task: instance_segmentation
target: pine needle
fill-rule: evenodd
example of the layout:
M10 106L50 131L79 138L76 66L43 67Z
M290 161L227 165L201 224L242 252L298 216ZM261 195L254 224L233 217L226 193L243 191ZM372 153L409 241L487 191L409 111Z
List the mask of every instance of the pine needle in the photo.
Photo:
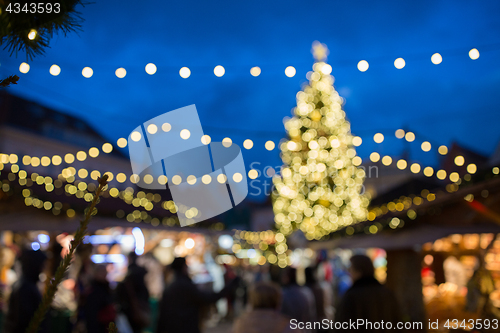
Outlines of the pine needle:
M7 87L12 84L17 84L17 82L19 79L20 78L16 75L12 75L14 76L10 76L2 80L0 80L0 87L3 87L1 88Z
M96 215L97 211L96 206L99 202L99 196L103 191L108 182L107 183L108 176L104 175L103 177L98 179L99 185L95 193L92 201L85 211L84 214L84 219L81 221L74 238L71 242L69 251L63 259L56 271L54 276L50 281L39 306L35 312L25 333L35 333L39 331L42 322L49 308L52 303L59 284L62 282L65 273L71 265L76 248L81 244L86 233L89 222L92 216Z

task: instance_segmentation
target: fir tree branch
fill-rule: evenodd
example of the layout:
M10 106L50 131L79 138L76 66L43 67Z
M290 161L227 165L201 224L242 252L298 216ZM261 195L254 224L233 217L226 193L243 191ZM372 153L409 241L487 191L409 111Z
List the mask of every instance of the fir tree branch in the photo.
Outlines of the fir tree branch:
M80 13L74 9L79 5L84 6L89 3L81 0L47 0L41 3L44 10L43 12L37 8L36 13L31 13L31 4L36 2L29 0L20 0L12 1L6 0L0 2L0 45L5 45L4 49L6 49L10 52L11 56L15 53L16 57L18 52L25 51L27 60L32 60L34 56L43 54L49 45L50 40L55 33L62 32L65 36L71 32L81 31L81 27L83 20ZM13 3L19 3L21 10L17 13L11 11L16 8ZM29 35L32 30L36 31L34 38L30 38ZM52 7L50 13L47 10L49 3ZM27 12L22 11L26 3ZM56 13L56 7L60 10ZM9 7L11 12L6 11Z
M17 84L17 82L19 79L20 78L16 75L12 75L14 76L10 76L2 80L0 80L0 87L3 88L7 87L12 84Z
M52 303L59 284L62 282L64 275L70 266L76 249L82 242L87 230L89 222L92 216L96 215L97 211L96 206L99 202L99 197L107 184L108 175L104 175L103 177L98 179L99 185L95 193L92 201L85 211L84 214L84 219L80 223L73 240L71 242L69 251L63 259L56 271L54 276L50 281L44 294L42 301L34 314L26 331L26 333L34 333L38 332L41 324L49 308Z

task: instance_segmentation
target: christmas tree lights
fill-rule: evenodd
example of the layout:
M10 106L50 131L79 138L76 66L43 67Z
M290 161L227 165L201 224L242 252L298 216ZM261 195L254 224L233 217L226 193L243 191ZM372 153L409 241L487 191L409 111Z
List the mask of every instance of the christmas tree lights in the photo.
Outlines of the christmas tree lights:
M313 72L308 73L309 83L297 95L297 105L294 109L294 116L284 124L290 138L280 144L281 156L285 165L280 176L273 179L275 187L273 207L275 215L276 227L282 235L287 236L296 230L301 230L309 240L321 238L341 228L366 220L369 197L362 194L365 171L359 167L361 159L357 158L353 143L353 136L350 131L350 125L342 108L343 101L333 86L334 79L330 74L333 68L325 62L328 50L323 44L316 42L313 45L313 53L316 60L313 66ZM282 244L286 246L284 238ZM276 245L277 250L281 244Z

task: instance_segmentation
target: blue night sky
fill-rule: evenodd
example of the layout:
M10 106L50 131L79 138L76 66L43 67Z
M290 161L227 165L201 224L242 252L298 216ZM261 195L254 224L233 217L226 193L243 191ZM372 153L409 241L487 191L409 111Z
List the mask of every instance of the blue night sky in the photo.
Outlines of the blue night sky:
M25 56L11 57L4 51L0 52L0 75L19 74L22 80L10 92L85 119L109 140L125 137L139 124L162 113L191 104L196 104L205 132L216 142L227 136L240 146L247 137L254 141L254 149L244 152L245 164L257 161L264 165L280 166L279 150L269 152L263 148L267 140L279 141L284 135L283 120L295 105L295 97L314 61L310 52L312 42L318 40L328 45L330 52L328 62L332 65L336 88L346 101L344 108L351 123L353 133L363 138L363 145L358 148L359 155L365 159L372 150L399 157L405 148L411 148L411 160L428 164L436 160L436 148L428 153L418 152L421 141L429 140L435 147L455 141L488 156L500 141L499 89L500 85L500 2L496 1L267 1L123 1L107 0L86 6L81 12L85 20L82 33L54 37L45 56L35 57L28 74L20 74L18 69ZM394 131L401 127L415 131L418 140L411 144L404 144L394 137ZM382 132L387 138L381 146L373 143L373 133ZM143 68L152 61L159 68L155 75L148 75ZM367 72L359 72L356 66L363 58L371 64ZM392 64L397 57L405 58L406 67L398 71ZM212 73L216 65L225 66L226 74L219 79ZM182 66L190 67L192 74L187 80L177 74ZM58 64L63 71L56 77L49 75L49 66ZM284 69L291 65L298 70L294 78L285 77ZM437 51L443 56L443 62L437 66L429 59ZM262 75L253 78L248 71L254 66L262 67ZM479 49L480 58L473 61L467 55L471 48ZM89 80L80 73L86 65L95 71ZM126 78L118 79L114 73L120 66L127 70Z

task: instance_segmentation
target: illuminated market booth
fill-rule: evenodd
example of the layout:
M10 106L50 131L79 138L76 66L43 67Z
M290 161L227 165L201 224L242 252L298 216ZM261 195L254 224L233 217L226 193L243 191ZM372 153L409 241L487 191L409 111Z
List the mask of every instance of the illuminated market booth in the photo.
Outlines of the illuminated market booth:
M333 234L330 240L313 244L312 248L321 249L383 249L388 263L381 268L387 273L378 275L397 295L409 320L416 321L439 320L441 330L448 319L464 320L483 318L496 319L500 313L500 199L500 178L494 155L489 161L484 159L477 161L477 157L455 145L455 155L443 160L443 169L452 177L456 173L458 178L441 186L424 178L413 178L372 199L368 221L345 228ZM477 162L471 167L464 166L463 160L472 161L475 157Z

